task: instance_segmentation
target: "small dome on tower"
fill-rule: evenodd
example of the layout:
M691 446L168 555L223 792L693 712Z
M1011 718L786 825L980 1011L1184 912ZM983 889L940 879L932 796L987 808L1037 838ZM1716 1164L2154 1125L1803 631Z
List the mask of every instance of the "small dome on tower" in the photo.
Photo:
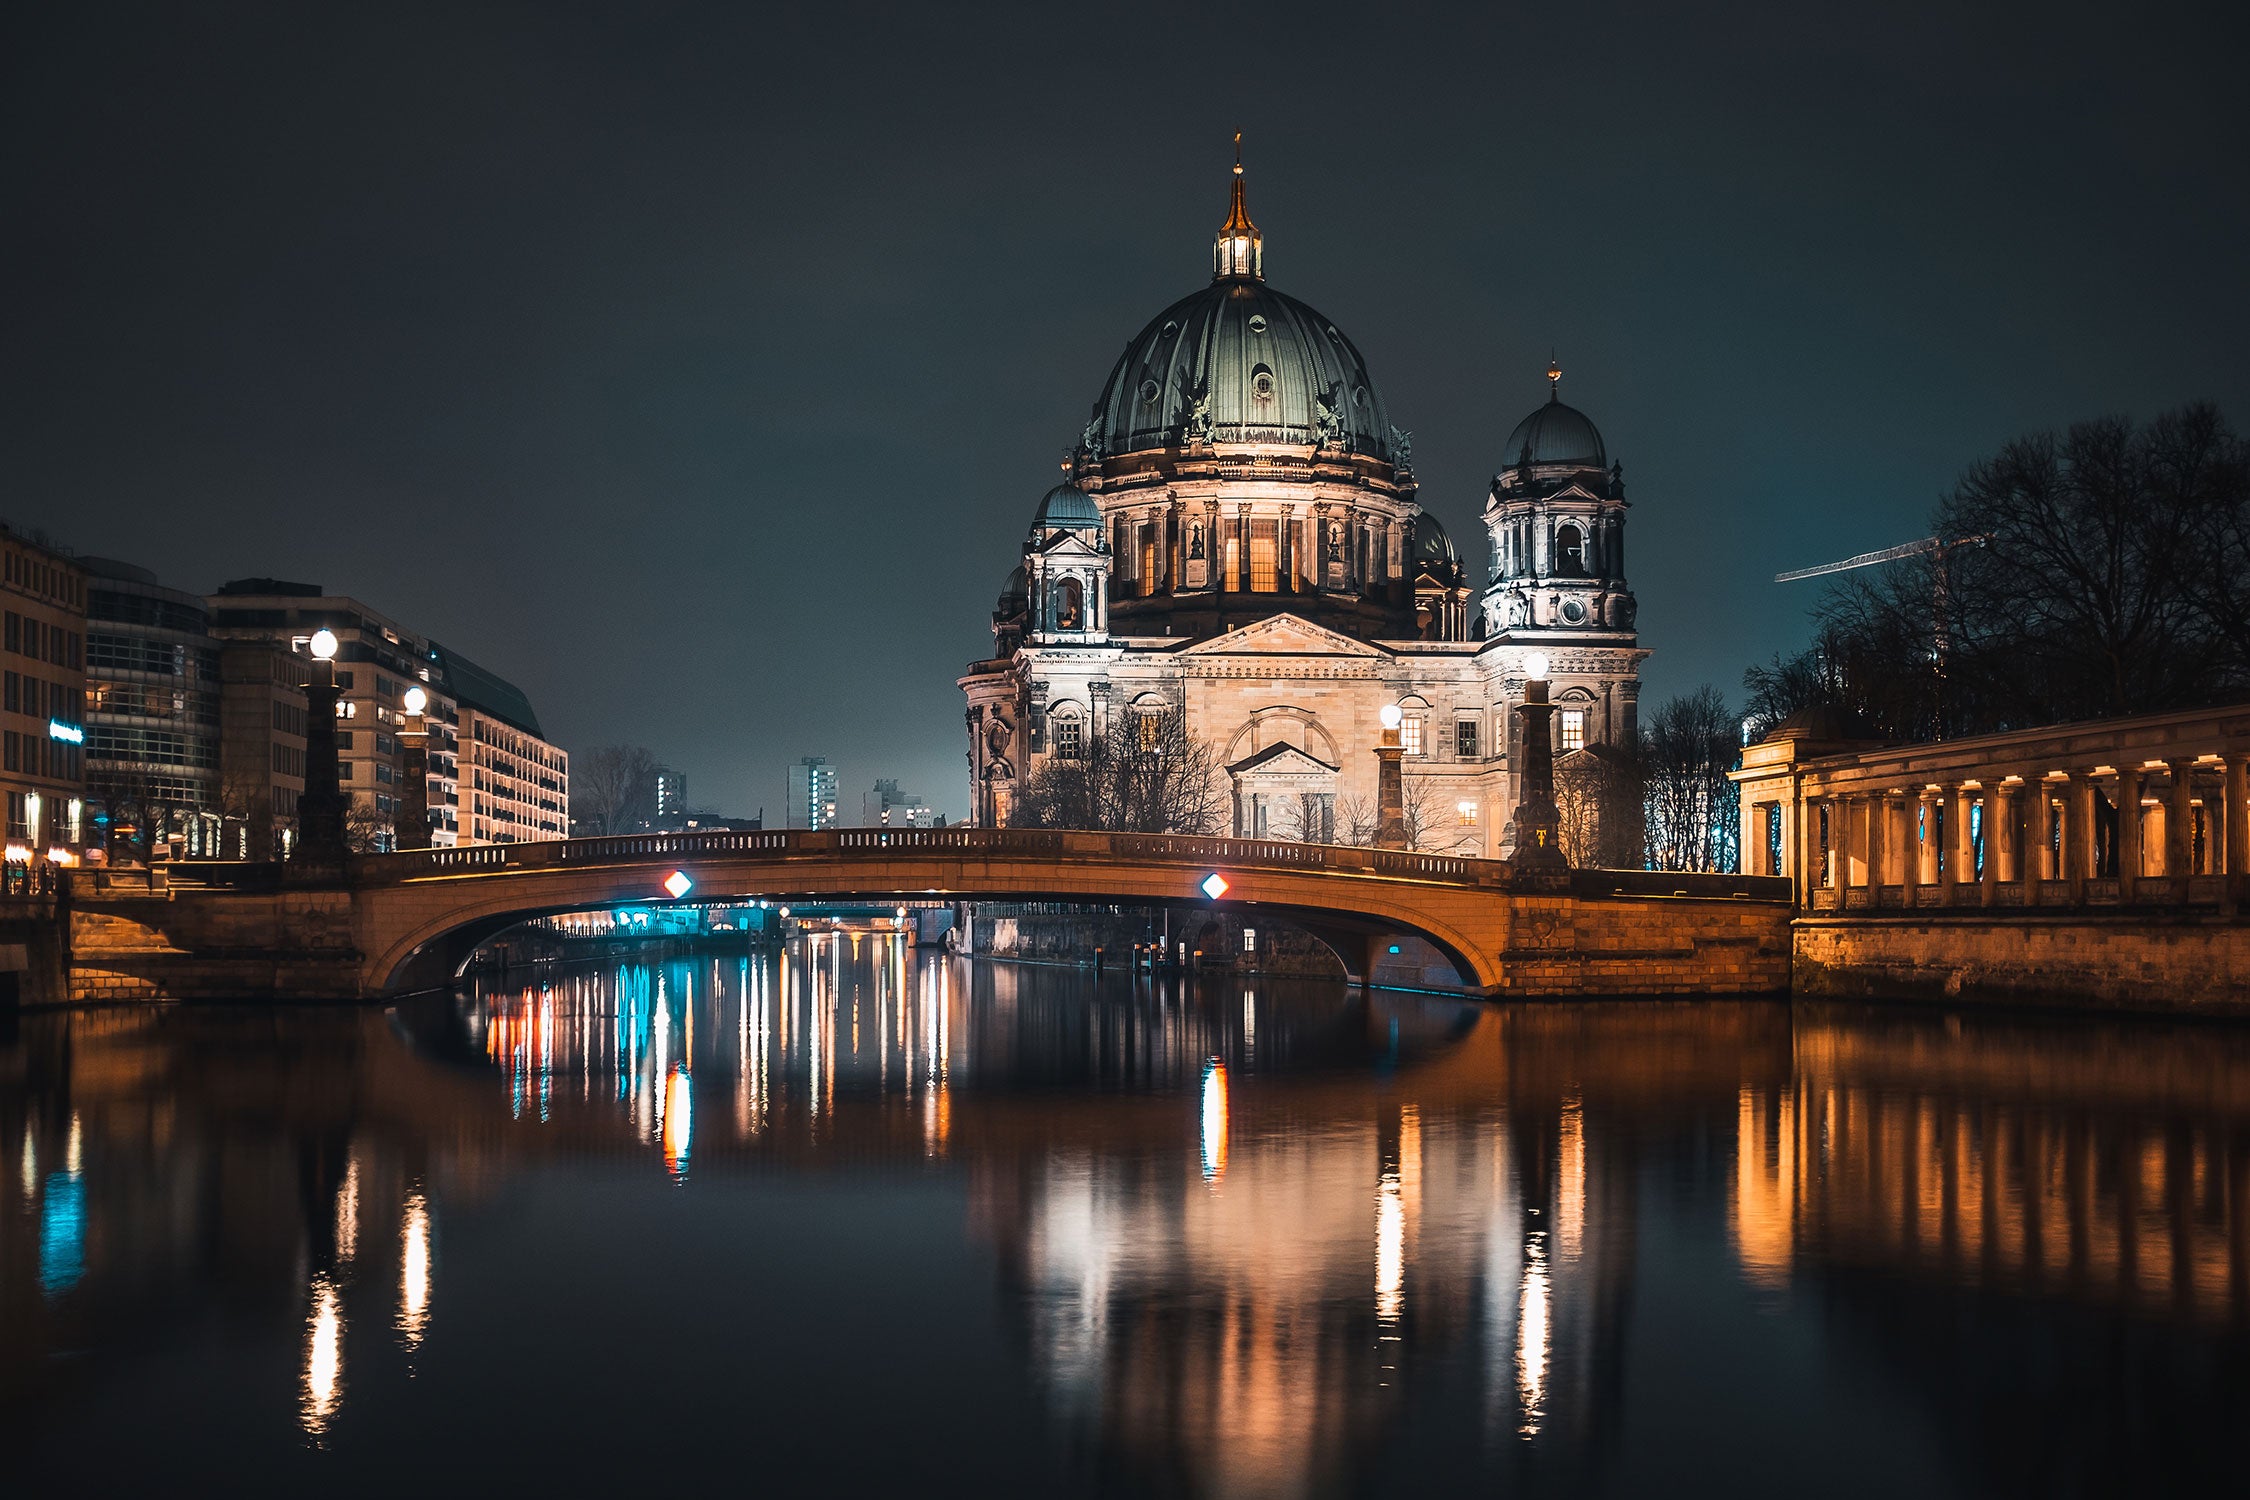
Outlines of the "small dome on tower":
M1546 373L1550 383L1550 400L1515 425L1500 456L1504 469L1525 466L1562 466L1584 469L1608 468L1606 449L1598 429L1585 414L1559 401L1559 384L1562 373L1559 363L1551 361Z
M1071 484L1065 483L1052 488L1042 500L1032 523L1033 530L1070 528L1100 530L1102 523L1099 507L1093 499Z
M1424 511L1414 519L1414 561L1435 570L1458 570L1459 555L1446 530L1433 514Z
M1608 465L1605 446L1597 428L1582 412L1553 399L1520 422L1510 434L1502 454L1504 466L1515 467L1528 462L1533 465L1566 465L1580 468L1605 469Z

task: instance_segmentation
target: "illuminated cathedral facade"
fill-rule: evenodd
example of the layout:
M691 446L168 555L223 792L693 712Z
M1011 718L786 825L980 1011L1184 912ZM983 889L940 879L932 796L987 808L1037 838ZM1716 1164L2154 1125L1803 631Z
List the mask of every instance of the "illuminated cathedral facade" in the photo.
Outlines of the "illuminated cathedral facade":
M1625 577L1625 484L1592 421L1559 399L1560 368L1550 367L1548 397L1500 443L1482 515L1491 562L1480 584L1440 524L1420 508L1408 434L1394 423L1356 345L1320 312L1269 285L1238 162L1230 212L1215 240L1211 282L1157 314L1124 349L1070 452L1064 480L1041 499L992 615L993 650L964 674L974 821L1008 826L1023 782L1054 758L1076 759L1124 725L1167 722L1208 746L1231 799L1231 834L1342 843L1367 836L1375 802L1382 709L1399 708L1410 819L1417 847L1497 857L1515 802L1513 774L1527 668L1544 664L1558 708L1554 734L1563 760L1633 743L1639 659L1633 597Z

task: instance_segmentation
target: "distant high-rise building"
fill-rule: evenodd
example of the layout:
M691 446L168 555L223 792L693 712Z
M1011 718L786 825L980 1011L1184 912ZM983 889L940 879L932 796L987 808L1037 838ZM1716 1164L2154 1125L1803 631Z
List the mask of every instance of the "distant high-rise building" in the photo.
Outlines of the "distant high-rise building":
M907 827L926 828L934 825L936 814L924 798L903 792L895 779L879 779L863 798L863 825L870 827Z
M661 823L682 816L687 809L684 774L668 766L658 766L653 773L655 818Z
M823 757L805 757L789 768L788 828L818 830L834 827L836 820L836 772Z

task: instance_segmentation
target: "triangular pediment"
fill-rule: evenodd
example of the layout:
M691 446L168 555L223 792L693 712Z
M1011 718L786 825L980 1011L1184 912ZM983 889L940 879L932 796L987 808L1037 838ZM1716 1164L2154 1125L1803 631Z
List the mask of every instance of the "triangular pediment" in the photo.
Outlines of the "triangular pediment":
M1034 549L1044 556L1051 558L1098 558L1101 554L1098 540L1089 542L1085 533L1071 530L1058 532Z
M1280 776L1303 775L1333 775L1339 768L1321 760L1293 744L1278 742L1223 768L1231 775L1255 774Z
M1284 612L1186 648L1180 656L1289 655L1342 656L1379 659L1387 653L1358 640Z

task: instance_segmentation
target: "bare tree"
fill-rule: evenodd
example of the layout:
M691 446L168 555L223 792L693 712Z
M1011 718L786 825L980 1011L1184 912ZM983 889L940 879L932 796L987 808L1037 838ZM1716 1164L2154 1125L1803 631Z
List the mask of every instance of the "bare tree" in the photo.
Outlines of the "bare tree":
M2141 425L2110 418L2021 438L1967 471L1930 518L1935 534L1950 541L1986 537L1984 543L1839 577L1815 609L1821 632L1814 648L1745 674L1750 726L1759 734L1800 708L1826 704L1871 738L1915 740L2229 701L2250 690L2250 452L2213 407L2194 404Z
M1734 871L1739 865L1738 790L1726 774L1740 763L1740 730L1725 702L1713 688L1706 686L1664 703L1643 725L1641 759L1644 782L1644 837L1646 866L1653 869L1681 871Z
M1560 845L1568 862L1576 867L1613 869L1642 868L1646 855L1643 826L1645 794L1640 759L1634 751L1597 743L1561 756L1555 764L1554 792L1560 818Z
M1183 713L1176 707L1113 714L1105 732L1089 737L1079 758L1049 757L1020 782L1010 821L1020 827L1212 834L1224 827L1227 803L1210 746L1187 733Z
M345 809L344 827L346 848L351 852L363 854L380 851L393 835L392 825L380 815L371 802L352 796Z
M1409 775L1402 778L1401 790L1406 849L1427 852L1474 852L1481 844L1480 824L1463 821L1456 805L1446 800L1446 788L1436 777ZM1376 847L1381 823L1378 801L1353 793L1336 799L1334 821L1335 843L1360 847Z
M572 758L570 784L574 832L594 836L634 832L654 818L656 760L645 747L617 745L599 748Z

